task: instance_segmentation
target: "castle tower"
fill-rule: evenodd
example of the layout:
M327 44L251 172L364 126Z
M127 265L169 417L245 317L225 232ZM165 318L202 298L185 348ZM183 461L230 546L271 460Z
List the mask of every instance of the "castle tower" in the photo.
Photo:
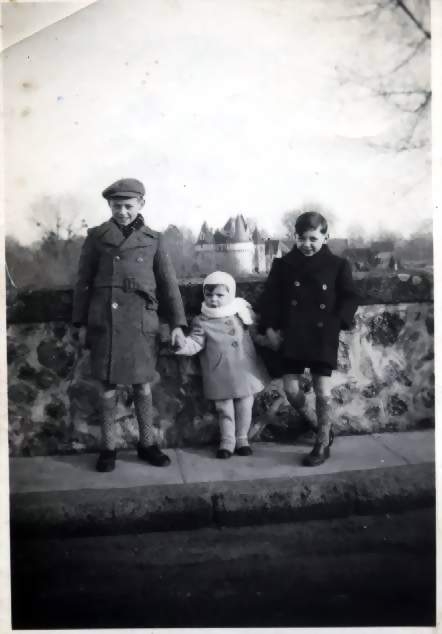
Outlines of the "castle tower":
M208 274L216 269L216 257L214 239L214 234L205 221L200 230L197 241L195 245L195 267L197 271L204 275Z
M254 256L255 248L251 238L250 231L244 218L241 214L230 218L222 230L215 233L216 262L219 269L225 270L234 274L251 274L254 270Z
M256 227L252 234L252 238L255 249L254 258L254 272L259 273L265 273L266 271L265 239L261 235L257 227Z

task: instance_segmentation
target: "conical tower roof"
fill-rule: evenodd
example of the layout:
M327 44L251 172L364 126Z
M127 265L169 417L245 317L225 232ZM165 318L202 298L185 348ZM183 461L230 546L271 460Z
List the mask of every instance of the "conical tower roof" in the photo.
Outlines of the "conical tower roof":
M251 240L250 233L245 220L242 214L238 214L235 219L235 230L233 238L235 242L248 242Z
M213 243L214 242L214 238L213 233L208 226L207 222L205 221L202 226L199 235L198 234L197 244L209 243Z

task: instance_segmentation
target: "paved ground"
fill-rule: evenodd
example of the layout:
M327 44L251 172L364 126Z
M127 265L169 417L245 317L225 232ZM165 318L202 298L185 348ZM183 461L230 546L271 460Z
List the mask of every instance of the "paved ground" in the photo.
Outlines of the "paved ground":
M435 624L435 532L434 509L421 509L398 514L393 513L274 525L110 536L12 540L12 570L13 626L19 629L129 627L261 627L430 626Z
M385 467L434 462L434 430L421 431L338 437L333 445L331 458L321 466L311 469L301 465L302 456L311 450L310 444L280 445L272 443L257 443L253 445L254 455L246 458L235 456L225 461L214 459L213 448L166 450L173 462L169 468L155 468L139 461L133 451L120 452L116 470L108 475L95 472L96 454L24 458L13 458L10 462L10 493L20 493L90 489L113 489L142 486L175 485L190 483L201 483L227 481L238 481L319 475L355 470L368 470Z

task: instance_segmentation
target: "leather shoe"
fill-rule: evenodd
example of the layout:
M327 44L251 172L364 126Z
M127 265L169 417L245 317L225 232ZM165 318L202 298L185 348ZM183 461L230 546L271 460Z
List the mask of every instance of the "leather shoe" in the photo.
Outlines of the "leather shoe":
M116 454L116 450L101 450L96 465L96 470L99 472L112 472L115 468Z
M249 456L253 454L253 452L250 446L249 445L245 445L238 448L236 448L235 453L240 456Z
M318 446L320 445L315 445L311 453L304 457L303 462L303 466L317 466L325 462L330 456L330 450L329 446L323 447Z
M169 457L155 444L147 447L143 447L139 444L137 448L138 457L142 460L154 466L161 467L168 466L171 462Z
M231 457L233 453L226 449L218 449L216 456L219 459L227 459Z

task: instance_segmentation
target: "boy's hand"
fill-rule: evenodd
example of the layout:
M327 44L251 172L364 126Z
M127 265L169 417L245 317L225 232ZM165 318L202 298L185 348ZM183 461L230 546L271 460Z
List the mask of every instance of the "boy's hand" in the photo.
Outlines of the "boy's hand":
M86 346L86 342L87 330L86 326L79 326L75 325L74 327L77 334L78 340L80 347L85 348Z
M174 350L178 350L182 348L185 344L186 337L185 336L183 332L181 327L177 327L172 330L171 337L171 345Z
M267 338L271 348L272 349L276 351L280 348L281 344L282 344L283 338L280 331L277 331L272 328L267 328L266 333Z

